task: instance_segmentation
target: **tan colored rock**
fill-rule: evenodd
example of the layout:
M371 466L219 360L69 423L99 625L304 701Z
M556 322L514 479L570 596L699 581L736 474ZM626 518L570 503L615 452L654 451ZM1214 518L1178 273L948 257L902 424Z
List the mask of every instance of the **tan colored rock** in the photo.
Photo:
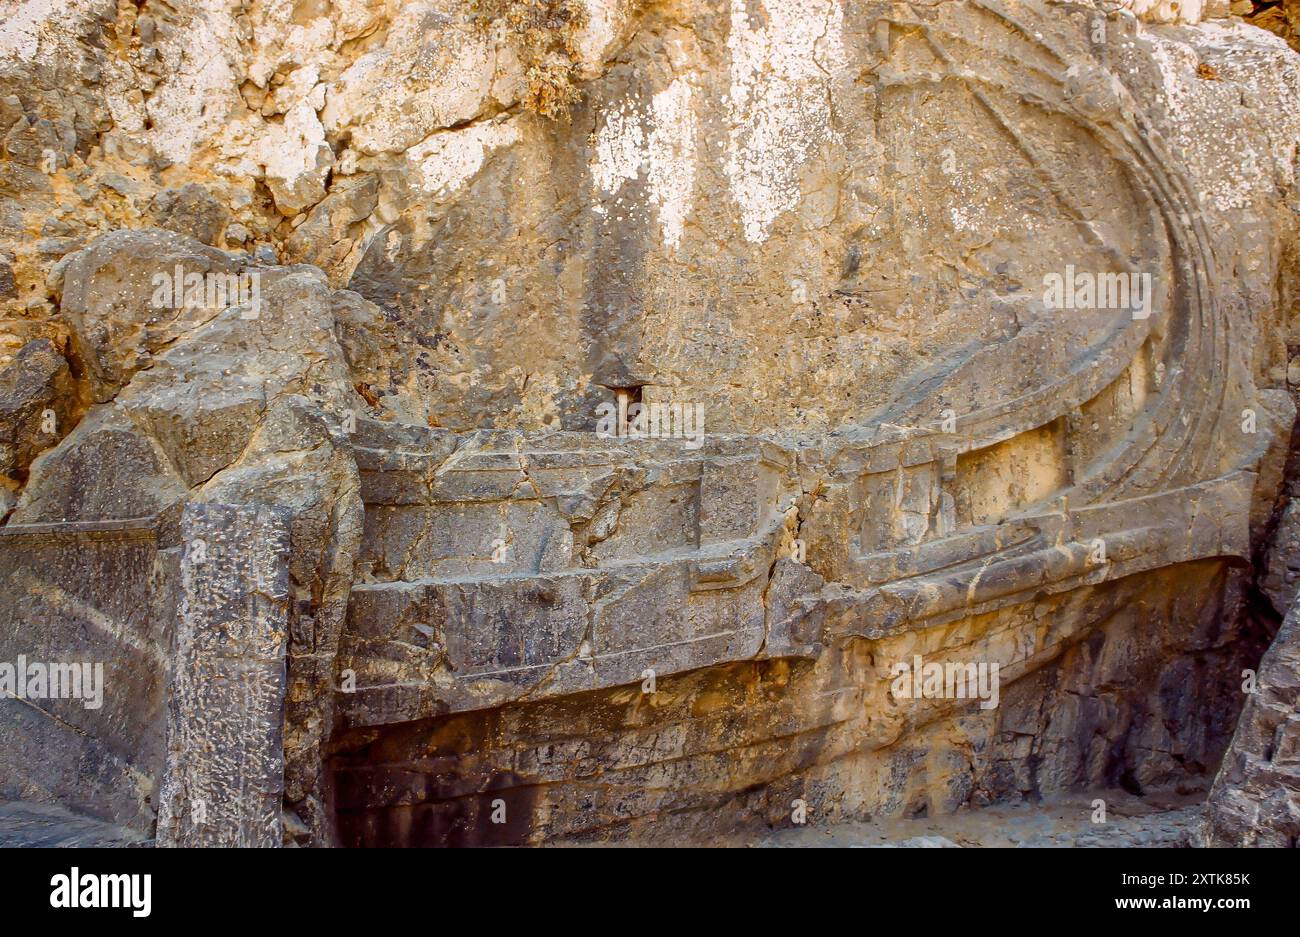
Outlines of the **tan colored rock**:
M354 146L367 155L406 150L435 131L474 119L486 103L491 85L495 55L491 36L475 26L453 3L420 3L404 5L398 17L390 24L385 47L360 58L344 72L329 90L323 116L326 127L333 133L351 131Z
M140 369L151 367L155 353L171 346L178 337L211 320L238 301L240 277L247 264L192 239L176 237L154 230L116 232L70 256L54 270L53 286L72 334L72 350L87 372L91 393L97 402L109 401Z
M1295 847L1300 840L1300 719L1297 715L1297 704L1300 700L1300 620L1293 605L1256 673L1251 670L1241 689L1248 694L1242 716L1210 796L1203 835L1204 845L1211 847Z
M0 610L0 662L24 647L102 657L119 692L102 717L52 700L47 719L0 707L0 742L40 756L0 765L0 795L62 801L144 830L161 803L169 839L187 802L174 743L254 726L258 766L277 763L266 714L283 704L283 778L259 776L256 839L343 845L509 843L658 836L679 841L749 824L792 825L796 802L816 821L935 813L1108 786L1136 793L1208 790L1242 704L1237 677L1259 654L1253 626L1292 575L1289 360L1300 61L1281 38L1234 19L1221 2L847 4L839 0L631 3L591 0L260 5L244 10L184 1L165 8L25 5L0 28L0 251L0 333L13 399L65 409L76 428L0 487L17 504L0 530L0 570L19 585ZM228 699L205 721L195 684L176 678L170 647L205 650L177 597L196 592L184 531L226 512L286 519L283 646L258 651L272 674L250 723ZM68 361L27 386L22 348L67 337ZM1241 772L1219 781L1237 817L1269 795ZM961 692L904 680L930 662L973 677ZM1286 686L1286 661L1266 664L1271 687Z
M202 186L192 183L175 190L164 190L155 196L150 206L151 221L158 227L184 234L212 246L219 246L229 211Z

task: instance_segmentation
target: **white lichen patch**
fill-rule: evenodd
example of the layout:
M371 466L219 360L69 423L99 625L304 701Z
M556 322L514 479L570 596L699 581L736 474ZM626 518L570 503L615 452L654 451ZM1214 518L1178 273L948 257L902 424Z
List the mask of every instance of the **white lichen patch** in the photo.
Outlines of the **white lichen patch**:
M40 49L43 37L53 32L50 26L58 21L60 13L67 14L63 0L27 0L23 2L5 0L0 5L0 60L15 59L26 62L34 61Z
M731 57L728 105L730 128L725 169L733 198L738 202L745 239L754 243L765 241L774 220L797 206L800 200L800 166L836 137L828 98L830 78L846 61L842 42L843 8L833 0L763 0L759 4L731 0L728 45Z
M687 215L690 210L695 180L695 144L696 122L692 104L692 88L686 79L677 79L666 89L655 95L652 102L654 125L649 137L650 164L649 169L650 197L658 209L659 224L664 243L674 250L680 243Z
M609 110L604 116L604 123L598 134L590 167L593 181L597 190L611 195L617 193L623 181L636 178L645 155L645 134L642 115L636 110L633 102L626 102L619 107Z
M104 4L94 0L0 0L0 62L11 61L27 63L66 64L84 56L89 50L83 45L81 37L99 28Z
M521 136L513 121L493 124L475 125L461 130L436 133L407 151L406 156L418 173L420 189L432 195L445 195L457 191L476 175L485 163L491 151L517 142Z
M596 191L608 196L618 196L625 181L636 179L644 172L646 179L645 194L626 206L632 212L648 203L656 208L661 236L665 245L672 249L679 246L691 205L695 182L696 141L697 123L693 103L693 91L689 79L682 77L652 97L648 115L642 113L635 101L627 101L606 113L604 124L598 132L590 169ZM603 215L609 208L599 202L594 209Z
M324 130L310 101L304 100L289 110L281 124L269 124L260 146L261 162L265 168L265 178L281 211L288 214L310 206L324 197L326 177L334 155L326 140Z

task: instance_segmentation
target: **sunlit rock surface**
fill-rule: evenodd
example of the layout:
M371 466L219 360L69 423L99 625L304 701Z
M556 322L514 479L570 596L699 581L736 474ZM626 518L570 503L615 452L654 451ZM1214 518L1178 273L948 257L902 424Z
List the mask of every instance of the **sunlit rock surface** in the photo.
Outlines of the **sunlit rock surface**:
M77 698L0 699L0 762L0 797L59 806L168 843L467 844L718 835L746 828L923 814L1102 788L1192 796L1209 791L1242 710L1258 722L1261 701L1243 694L1243 669L1274 689L1295 676L1284 650L1258 662L1296 589L1293 489L1295 222L1300 60L1283 38L1243 21L1229 3L765 0L386 2L0 2L0 566L0 662L102 662L103 706ZM1294 793L1295 760L1242 726L1206 814L1268 802L1258 765ZM898 677L929 662L984 676L977 698ZM213 518L283 517L287 534L252 547ZM202 680L248 676L247 706ZM249 782L258 807L214 793Z

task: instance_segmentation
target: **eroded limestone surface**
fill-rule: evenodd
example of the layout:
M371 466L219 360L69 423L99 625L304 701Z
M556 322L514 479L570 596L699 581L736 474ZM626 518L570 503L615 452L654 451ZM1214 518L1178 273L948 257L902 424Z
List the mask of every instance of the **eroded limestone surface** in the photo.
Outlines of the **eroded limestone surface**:
M1206 846L1222 847L1259 846L1295 847L1300 840L1300 791L1296 782L1300 772L1300 635L1300 609L1293 607L1260 664L1258 676L1210 797L1203 837Z
M1256 666L1294 577L1291 443L1300 338L1293 335L1299 60L1284 39L1242 21L1228 3L765 0L483 0L129 4L0 0L0 562L11 588L0 599L0 659L103 661L105 700L0 699L0 742L31 757L0 759L0 797L58 804L171 843L452 844L711 835L756 826L927 814L1102 788L1192 795L1209 790L1243 704L1241 671ZM999 669L998 699L898 698L895 667L917 659ZM207 569L190 562L205 517L243 531L283 522ZM1275 649L1260 678L1281 686L1289 658ZM197 811L198 786L243 792ZM238 579L282 563L273 589Z

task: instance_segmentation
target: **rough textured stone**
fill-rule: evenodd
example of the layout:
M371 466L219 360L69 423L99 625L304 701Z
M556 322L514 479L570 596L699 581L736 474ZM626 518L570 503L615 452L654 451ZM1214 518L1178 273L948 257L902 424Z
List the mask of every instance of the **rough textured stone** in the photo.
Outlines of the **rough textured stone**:
M0 401L16 401L0 560L23 585L0 600L0 653L99 654L120 694L100 717L55 699L5 707L0 737L40 756L0 767L0 796L66 804L168 843L246 841L349 845L503 843L660 836L697 839L738 827L920 816L1109 787L1142 796L1209 789L1243 701L1239 673L1255 665L1295 584L1295 364L1300 358L1296 162L1300 57L1222 2L703 0L644 5L609 0L264 3L243 11L182 0L169 6L26 0L0 32L0 355ZM185 559L192 526L221 508L245 517L283 516L283 581L274 591L282 649L255 656L284 679L264 684L254 711L185 667L212 649L189 612L200 581ZM231 771L184 755L210 730L223 732L216 754L256 750L258 803L232 807L195 841L187 771ZM893 669L915 659L1000 669L997 705L948 696L899 699ZM1252 697L1219 788L1271 819L1284 813L1246 768L1263 758L1246 724L1264 718ZM1144 304L1049 303L1048 277L1145 277ZM29 425L35 406L59 412L60 438L35 446ZM1284 643L1260 670L1276 693L1289 671ZM260 553L232 554L222 589L252 595L234 572ZM174 286L255 284L256 300ZM121 690L136 656L146 693Z
M18 803L0 803L0 846L7 848L22 847L126 848L148 844L139 833L76 815L64 809L42 805Z
M161 228L188 235L208 245L218 245L229 214L229 210L202 186L193 182L176 189L163 190L154 197L149 210L149 220Z
M66 361L50 340L38 340L25 346L0 374L0 474L22 477L35 456L59 443L73 422L77 403L76 388Z
M1205 845L1216 847L1268 846L1295 848L1300 842L1300 603L1292 607L1260 665L1258 674L1209 799L1203 835Z
M0 798L58 804L145 833L151 831L158 802L155 789L161 772L176 583L167 554L160 552L156 527L137 520L124 522L107 520L82 523L8 524L0 529L0 574L8 585L0 637L0 659L12 666L22 654L30 661L103 664L102 706L91 710L79 699L0 699L0 750L9 754L0 760Z
M98 404L110 400L139 370L151 368L154 354L172 345L181 336L210 321L226 307L207 305L207 289L188 294L184 278L211 274L239 276L244 266L228 255L195 241L154 230L114 232L66 258L53 272L54 286L60 301L60 311L71 331L73 353L87 373L93 398Z
M180 518L185 553L181 563L175 656L168 714L167 762L162 782L157 837L159 846L279 846L283 838L282 811L284 772L282 735L289 608L289 512L280 508L189 504Z
M1254 2L1249 1L1244 3L1234 3L1232 12L1240 14L1253 24L1282 36L1295 48L1300 47L1300 3L1295 0L1265 0Z

